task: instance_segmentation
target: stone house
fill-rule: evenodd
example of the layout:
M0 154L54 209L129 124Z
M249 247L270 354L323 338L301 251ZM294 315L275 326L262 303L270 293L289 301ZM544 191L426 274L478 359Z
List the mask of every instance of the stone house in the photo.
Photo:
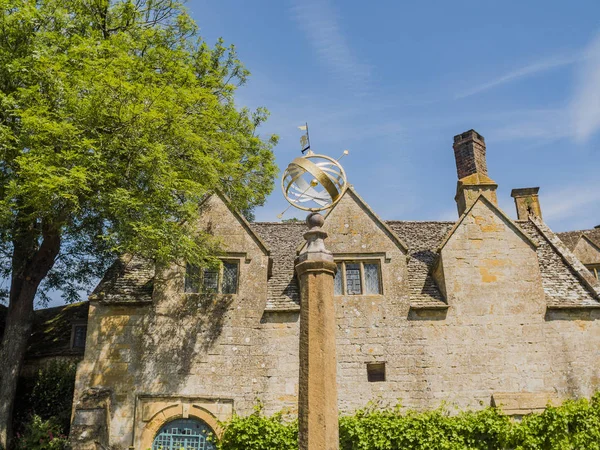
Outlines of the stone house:
M335 286L339 404L341 413L349 413L373 401L416 409L435 408L445 401L460 408L477 408L491 404L502 408L508 414L523 415L568 397L589 396L600 388L600 229L554 234L543 221L537 188L513 189L518 219L513 221L497 204L496 185L487 172L485 139L472 129L453 138L458 177L456 198L459 219L455 222L386 221L380 218L351 187L325 218L326 244L338 265ZM293 414L297 407L298 371L299 292L293 262L303 243L304 223L250 223L229 207L226 199L216 193L205 201L200 226L209 228L226 243L220 270L205 270L178 263L165 268L135 257L123 257L109 271L89 299L85 355L78 367L71 437L76 448L95 448L96 442L122 449L174 448L188 438L189 448L213 449L204 436L219 432L219 422L238 414L249 414L260 400L267 415L284 409Z

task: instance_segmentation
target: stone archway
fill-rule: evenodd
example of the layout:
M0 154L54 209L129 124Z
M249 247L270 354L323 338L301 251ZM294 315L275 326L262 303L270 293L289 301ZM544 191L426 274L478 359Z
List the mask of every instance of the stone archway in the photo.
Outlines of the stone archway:
M218 423L217 418L208 411L198 406L194 406L188 414L182 414L181 408L175 408L167 406L154 415L154 416L146 425L143 430L140 441L140 450L147 450L151 449L155 438L162 427L170 422L180 419L194 419L204 423L214 432L217 438L221 436L222 431Z

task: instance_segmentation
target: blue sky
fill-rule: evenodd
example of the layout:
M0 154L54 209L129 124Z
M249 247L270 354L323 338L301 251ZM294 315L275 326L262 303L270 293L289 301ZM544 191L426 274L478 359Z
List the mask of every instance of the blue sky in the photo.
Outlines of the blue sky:
M347 148L351 154L343 160L350 182L382 218L398 220L456 220L454 197L457 178L452 148L452 136L474 127L487 142L489 175L499 184L499 205L514 218L511 188L539 186L544 219L556 231L587 228L600 224L600 1L479 1L367 2L331 0L237 1L190 0L188 7L209 44L221 37L236 45L240 58L253 74L236 96L239 106L266 106L272 113L260 134L277 133L281 138L275 152L281 170L299 153L300 125L308 120L313 150L337 157ZM257 221L274 221L287 205L278 186L264 207L256 211ZM285 217L303 217L301 213L290 210Z
M454 198L457 178L452 147L453 136L473 127L486 138L489 174L499 185L499 205L512 217L517 216L510 192L512 188L539 186L544 220L556 231L590 228L600 223L600 2L596 1L404 1L359 2L352 0L215 1L191 0L187 5L209 44L221 37L236 45L240 58L252 72L249 82L236 93L239 106L266 106L272 113L260 134L277 133L281 139L274 152L281 170L300 153L298 125L309 122L313 150L337 157L347 148L351 154L342 160L351 183L382 219L392 220L457 220ZM278 184L265 205L255 212L258 221L277 221L277 215L287 207ZM304 217L303 213L290 209L284 217ZM62 304L58 292L50 305Z

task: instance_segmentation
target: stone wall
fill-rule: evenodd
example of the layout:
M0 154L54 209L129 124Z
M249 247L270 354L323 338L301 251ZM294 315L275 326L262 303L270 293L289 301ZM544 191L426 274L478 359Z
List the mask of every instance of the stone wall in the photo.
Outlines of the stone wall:
M507 398L518 413L519 398L532 410L531 400L590 395L600 387L600 310L579 308L547 310L535 242L488 201L478 200L441 247L436 268L437 281L445 299L416 310L411 304L406 245L350 190L326 219L324 228L329 234L326 244L338 261L376 260L380 262L383 294L334 296L336 310L339 407L346 414L374 400L418 409L433 408L446 401L461 408L479 408L490 404L494 393L499 402ZM259 239L215 196L201 226L209 227L227 246L228 255L240 260L240 287L237 296L207 296L183 294L183 265L158 269L152 303L138 306L93 302L90 308L86 354L78 370L76 400L80 403L90 389L108 389L110 398L97 407L108 409L107 420L111 444L117 448L140 448L164 422L179 417L197 417L206 421L227 419L232 413L249 414L259 399L268 414L287 408L292 415L296 410L298 386L298 311L266 310L269 257ZM386 381L368 382L367 363L385 363Z

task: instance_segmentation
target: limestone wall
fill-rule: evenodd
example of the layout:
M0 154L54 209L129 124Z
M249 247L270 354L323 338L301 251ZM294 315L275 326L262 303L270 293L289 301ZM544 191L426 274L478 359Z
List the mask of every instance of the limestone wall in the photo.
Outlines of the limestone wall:
M327 245L338 260L379 260L384 290L381 295L335 296L339 395L340 410L348 413L374 400L416 408L434 408L444 401L465 409L489 405L492 397L518 399L520 395L537 394L542 398L590 395L600 387L600 310L547 310L534 243L491 205L479 200L441 248L436 272L449 309L411 310L407 274L407 253L401 241L354 195L347 195L326 219ZM175 417L228 418L232 413L249 414L257 400L262 401L268 414L287 408L295 413L298 387L298 312L266 311L268 256L260 244L220 201L215 201L204 219L216 235L222 236L230 255L240 259L240 287L237 296L207 296L183 294L183 266L158 269L152 304L140 306L94 303L90 306L86 355L78 370L76 401L90 388L110 390L108 421L111 445L123 448L149 441L159 425ZM368 382L367 362L385 362L386 382Z

